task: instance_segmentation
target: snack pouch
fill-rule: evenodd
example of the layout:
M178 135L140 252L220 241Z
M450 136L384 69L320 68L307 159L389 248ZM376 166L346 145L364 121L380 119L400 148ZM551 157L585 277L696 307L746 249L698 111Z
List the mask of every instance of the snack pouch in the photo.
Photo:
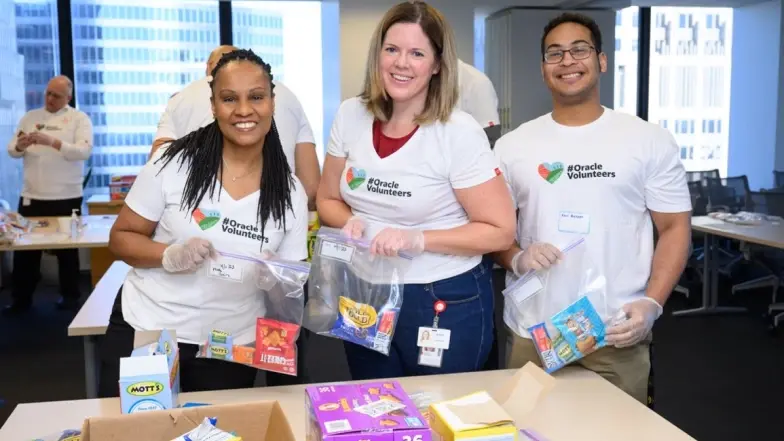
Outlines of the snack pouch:
M529 272L512 284L504 291L505 301L513 304L522 323L530 334L545 371L551 373L605 346L605 325L615 317L608 306L606 290L606 280L587 252L585 240L581 238L560 249L564 255L562 261L545 271ZM530 282L535 276L537 283Z
M46 436L38 438L33 439L32 441L81 441L81 430L71 429L73 430L67 430Z
M309 297L303 326L315 333L336 338L366 347L387 356L403 300L404 281L403 276L411 263L412 258L402 253L398 257L371 256L369 241L363 239L357 240L345 237L340 230L322 226L317 235L312 261L312 268L309 284Z
M219 322L205 318L204 339L196 356L204 358L212 358L249 365L262 370L296 376L298 371L297 360L298 349L296 344L302 323L304 311L304 287L310 271L310 264L306 262L281 260L276 258L259 259L218 251L219 256L232 259L229 261L223 260L221 265L243 265L241 272L227 267L228 274L243 274L242 282L239 286L232 280L228 280L223 288L225 295L233 295L236 290L252 289L258 298L259 304L251 303L248 307L256 307L258 311L252 322L239 326L231 321L235 319L230 313L225 321ZM236 329L253 329L249 338L244 331L240 337L225 330L230 326Z

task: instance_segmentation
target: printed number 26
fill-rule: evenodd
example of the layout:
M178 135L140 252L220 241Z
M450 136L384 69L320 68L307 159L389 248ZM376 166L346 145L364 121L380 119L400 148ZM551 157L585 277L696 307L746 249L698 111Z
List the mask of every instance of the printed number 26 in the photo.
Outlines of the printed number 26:
M402 441L422 441L422 435L417 435L413 436L405 435L402 437Z

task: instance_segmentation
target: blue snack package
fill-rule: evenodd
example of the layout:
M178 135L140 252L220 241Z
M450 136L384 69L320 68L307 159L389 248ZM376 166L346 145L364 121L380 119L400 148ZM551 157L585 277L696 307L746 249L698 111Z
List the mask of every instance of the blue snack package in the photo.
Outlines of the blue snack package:
M337 319L329 333L334 337L351 342L388 355L393 333L399 313L399 308L386 305L378 311L370 305L359 303L347 297L341 296L338 302L338 312Z
M563 310L552 317L552 322L571 348L577 359L581 358L605 346L605 325L600 316L587 297L583 296Z
M208 342L204 349L204 357L209 358L214 358L229 361L233 361L233 337L228 333L218 330L212 330L209 336Z
M555 331L555 338L551 338L550 334L545 323L540 323L527 329L530 334L536 349L541 359L543 368L547 373L551 373L576 360L577 358L571 347L559 332Z

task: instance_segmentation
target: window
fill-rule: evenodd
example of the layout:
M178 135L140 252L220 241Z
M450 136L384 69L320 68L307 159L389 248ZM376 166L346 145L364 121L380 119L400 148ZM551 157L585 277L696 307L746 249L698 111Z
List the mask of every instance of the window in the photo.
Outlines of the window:
M0 2L0 32L4 37L0 46L0 57L2 64L0 71L0 88L4 102L0 109L0 136L7 141L15 135L16 126L26 111L42 107L44 103L44 93L49 80L59 73L59 40L57 30L57 0L7 0ZM0 198L10 203L13 210L17 207L22 181L22 162L11 158L6 154L0 156Z
M721 175L726 175L727 163L728 134L723 132L721 127L729 122L730 97L732 22L733 11L729 8L667 7L651 7L652 17L656 17L656 25L651 30L650 86L649 117L653 122L671 115L699 115L698 125L692 120L685 126L679 123L670 128L679 144L687 148L681 155L687 170L719 169Z
M211 24L182 21L187 12L218 15L218 0L189 0L176 2L176 8L163 6L155 0L71 0L74 36L79 32L80 39L74 39L76 89L80 92L76 106L93 117L94 129L94 158L108 157L90 162L94 168L85 196L98 193L108 193L107 181L111 175L137 173L144 162L130 159L149 152L158 121L167 103L156 98L160 94L170 96L188 83L190 78L201 78L204 74L206 57L219 43L219 26L217 21ZM181 40L180 28L202 33L205 38ZM156 75L149 75L149 70L160 73L176 72L163 80ZM168 37L164 46L150 44L151 40L163 40L162 33ZM110 47L106 47L100 36L115 40ZM199 56L181 56L186 50L192 51ZM153 16L160 21L150 22L149 16ZM106 18L116 19L107 24ZM127 136L133 132L140 136Z
M636 48L636 43L638 39L638 7L634 6L616 11L615 48L615 73L614 96L614 106L615 110L635 115L637 114L637 77L638 55Z
M295 94L302 105L313 131L315 140L320 144L323 137L324 112L323 108L322 31L322 2L306 1L236 1L232 2L232 18L233 42L237 46L251 49L265 61L271 65L274 79L284 84ZM317 148L319 159L323 161L323 148ZM303 33L302 29L307 29L308 33Z

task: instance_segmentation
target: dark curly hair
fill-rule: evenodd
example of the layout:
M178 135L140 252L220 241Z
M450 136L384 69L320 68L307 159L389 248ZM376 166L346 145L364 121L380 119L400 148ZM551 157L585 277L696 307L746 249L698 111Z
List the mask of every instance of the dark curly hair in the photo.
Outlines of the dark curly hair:
M179 167L187 166L188 172L181 203L191 213L197 208L206 194L212 199L215 194L218 177L223 171L223 135L216 120L208 125L174 141L163 153L157 161L163 161L163 168L178 156ZM275 122L273 117L270 131L265 138L262 151L262 174L257 212L257 220L263 238L267 221L271 216L278 226L286 230L285 217L286 210L292 208L291 193L294 182L291 171L283 149ZM213 78L210 84L212 88L223 67L230 63L244 61L252 62L262 68L269 78L271 90L274 90L273 78L271 66L250 50L236 50L223 55L211 73Z

